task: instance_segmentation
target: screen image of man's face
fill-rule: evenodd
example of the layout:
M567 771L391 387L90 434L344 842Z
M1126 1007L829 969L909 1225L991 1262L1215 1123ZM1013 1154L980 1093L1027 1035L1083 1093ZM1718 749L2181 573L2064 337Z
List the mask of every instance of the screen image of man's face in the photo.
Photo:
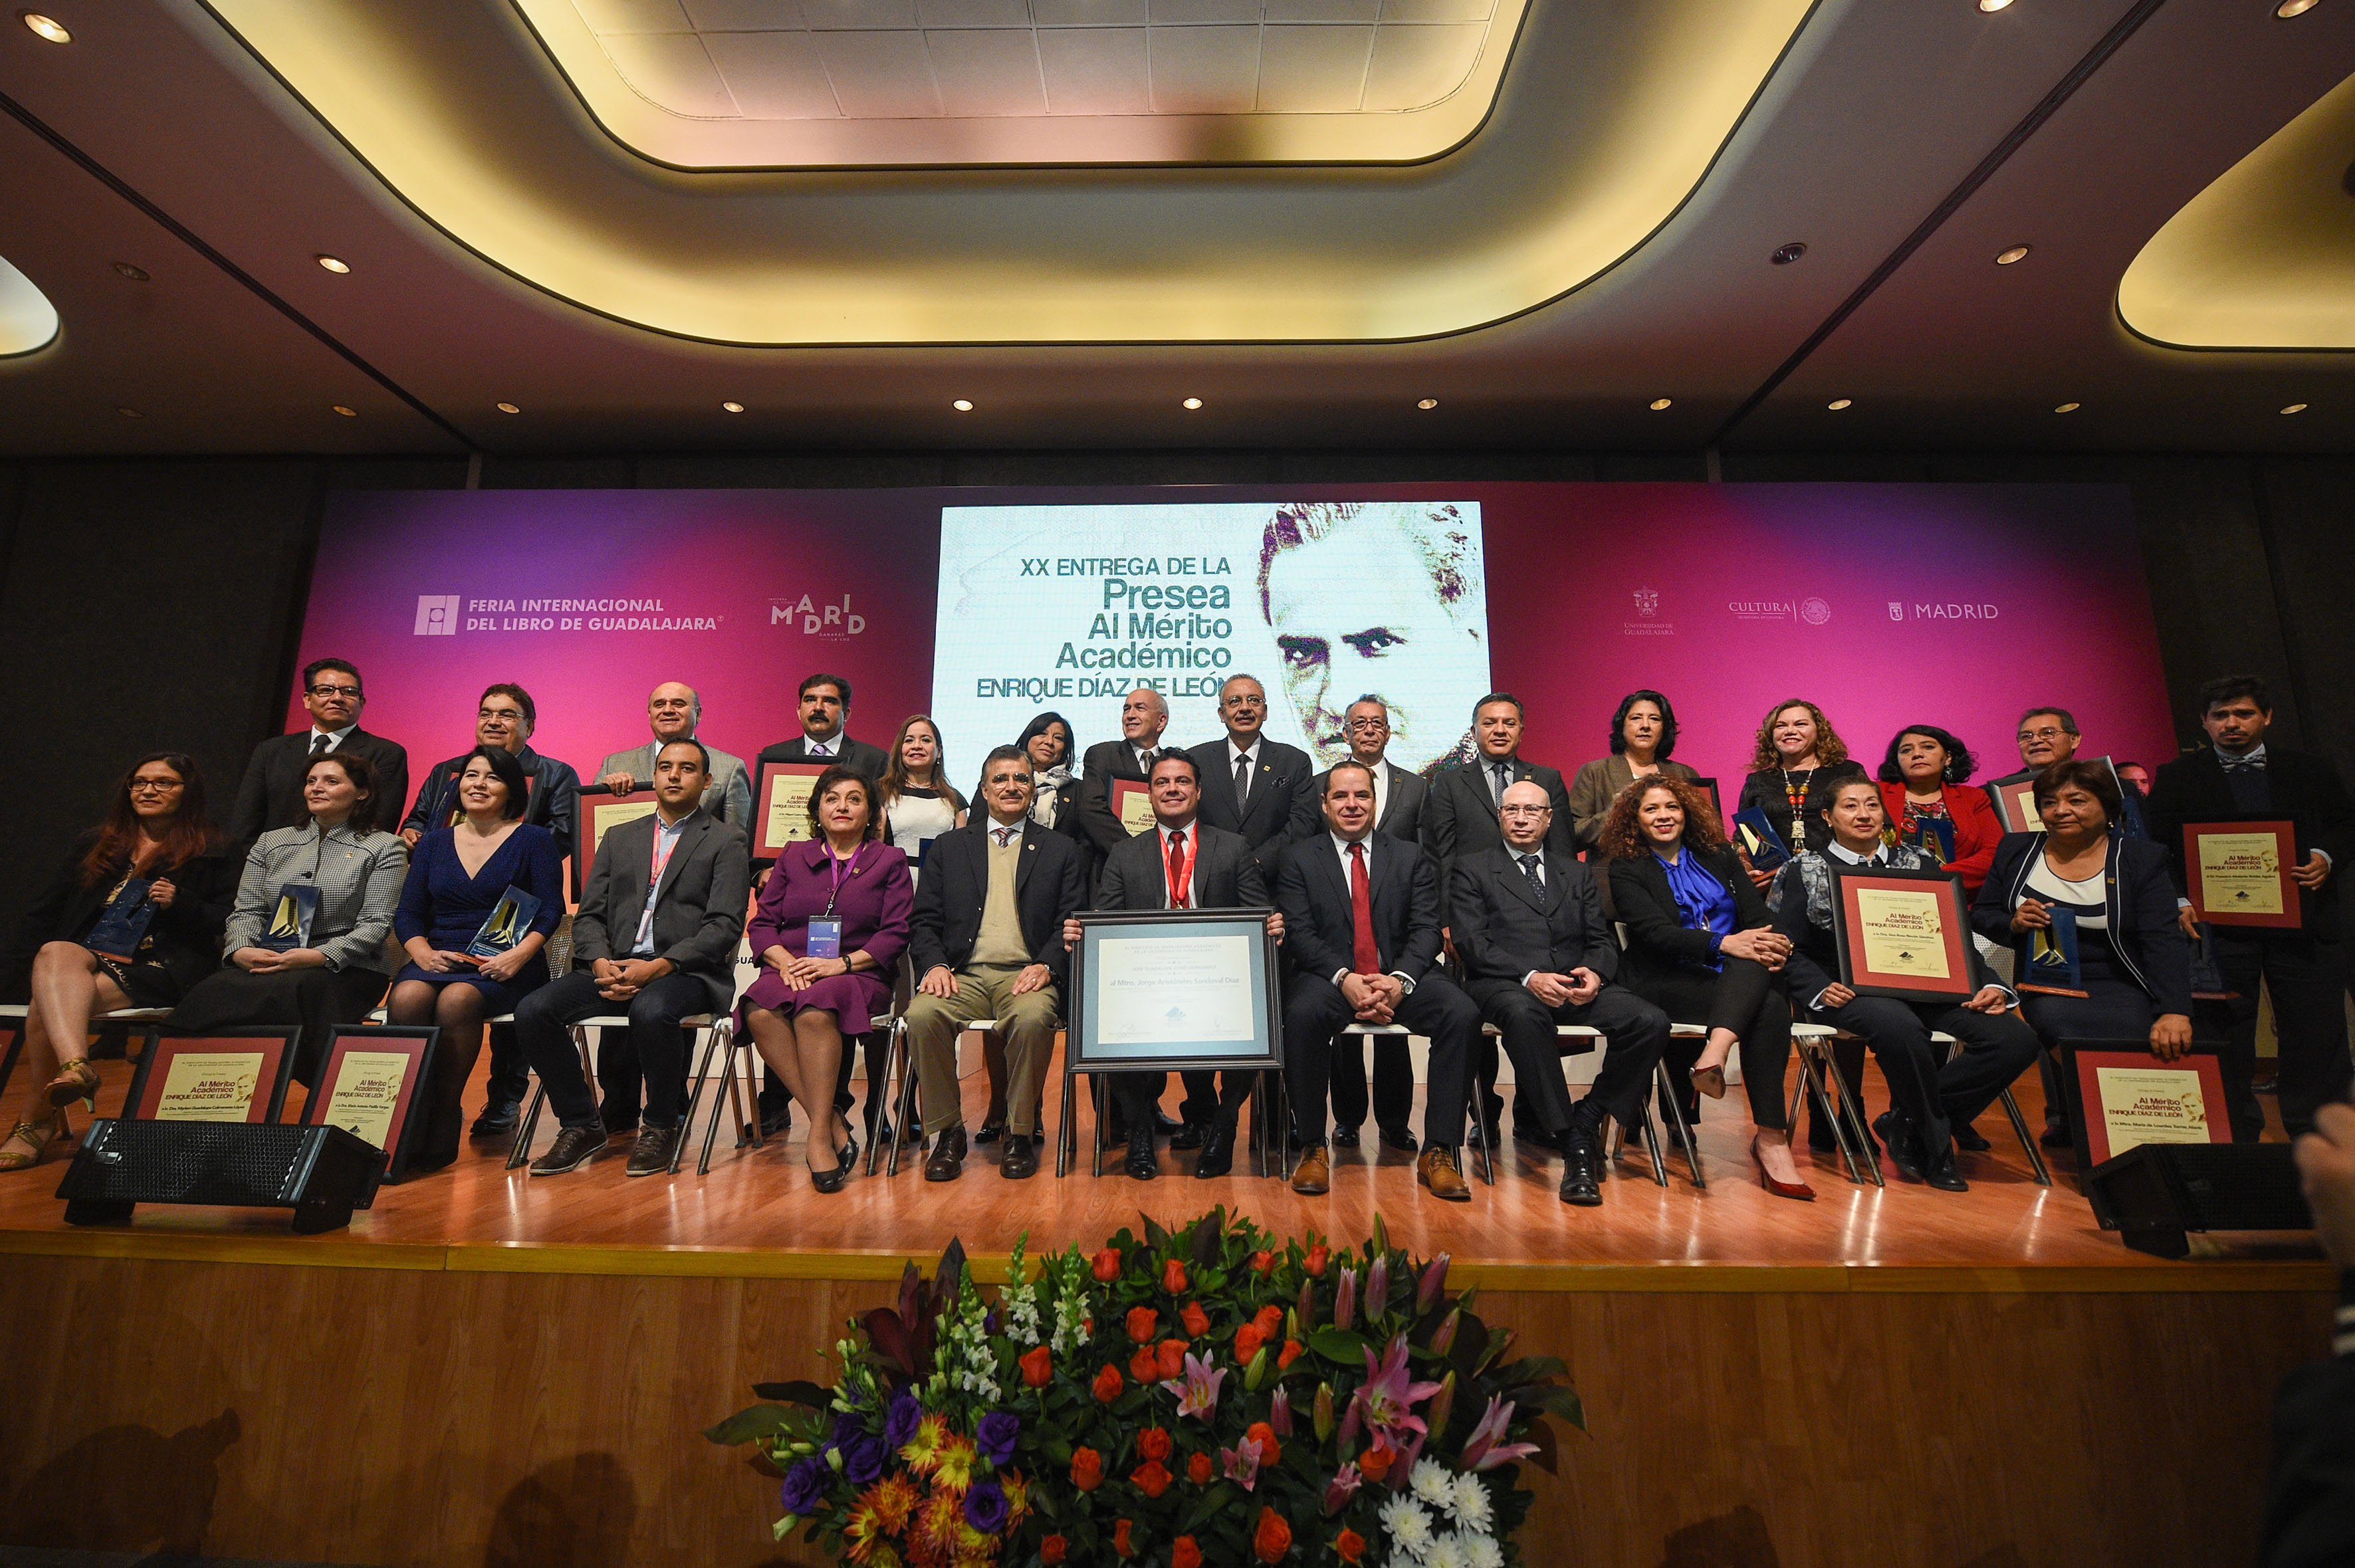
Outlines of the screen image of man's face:
M1411 771L1422 769L1450 752L1464 735L1463 712L1488 684L1487 655L1477 629L1483 605L1451 606L1442 601L1428 565L1403 527L1386 518L1366 517L1339 526L1323 537L1284 550L1273 559L1267 579L1267 619L1278 649L1284 691L1309 751L1322 767L1349 755L1345 712L1363 694L1386 702L1391 714L1390 762ZM1476 600L1482 591L1474 584L1465 596Z

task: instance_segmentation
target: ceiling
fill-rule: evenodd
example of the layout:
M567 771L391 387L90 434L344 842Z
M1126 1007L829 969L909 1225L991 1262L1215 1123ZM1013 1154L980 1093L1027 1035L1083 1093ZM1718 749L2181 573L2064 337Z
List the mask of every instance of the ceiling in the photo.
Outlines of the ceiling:
M652 0L564 0L633 101L679 127L940 136L962 160L762 157L710 168L632 146L540 30L546 0L44 0L74 39L54 45L0 17L0 254L55 305L63 325L48 347L0 359L0 453L640 453L794 447L1183 446L2347 451L2355 440L2355 359L2343 335L2259 346L2161 327L2122 282L2147 271L2195 306L2254 297L2344 321L2355 197L2313 173L2355 156L2341 84L2355 71L2355 0L2277 20L2271 0L2019 0L1991 15L1969 0L1530 0L1475 128L1418 162L1345 155L1253 165L1293 122L1401 119L1358 108L1310 113L1267 99L1269 36L1298 12L1202 0L1185 22L1154 0L1072 29L1042 0L991 19L981 0L892 11L879 0L681 0L644 32ZM1018 34L1041 61L1056 31L1143 32L1146 99L1015 102L1013 69L977 77L1005 112L952 112L932 33ZM789 45L739 95L720 33L802 37L823 66L828 32L922 40L933 101L835 97L834 116L791 117ZM1231 53L1226 98L1160 97L1153 35L1167 28L1255 32L1257 84L1245 109ZM697 44L726 89L731 113L698 117L677 80L637 81L605 42L659 34ZM986 122L1125 151L986 168ZM363 56L287 49L307 14L361 28ZM1223 143L1144 140L1156 120L1267 122ZM1375 0L1333 0L1332 28L1432 26ZM2179 231L2196 227L2193 266L2169 261Z

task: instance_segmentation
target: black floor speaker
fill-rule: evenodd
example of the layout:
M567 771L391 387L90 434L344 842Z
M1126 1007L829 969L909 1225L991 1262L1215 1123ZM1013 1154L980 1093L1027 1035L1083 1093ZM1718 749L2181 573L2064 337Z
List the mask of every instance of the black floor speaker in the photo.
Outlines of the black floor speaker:
M109 1119L94 1122L85 1136L56 1194L67 1201L65 1221L77 1225L123 1223L138 1202L292 1208L293 1232L307 1234L343 1228L383 1157L379 1150L339 1126Z
M2115 1215L2127 1248L2177 1259L2188 1254L2188 1232L2309 1230L2314 1225L2288 1144L2144 1144L2092 1168L2086 1179Z

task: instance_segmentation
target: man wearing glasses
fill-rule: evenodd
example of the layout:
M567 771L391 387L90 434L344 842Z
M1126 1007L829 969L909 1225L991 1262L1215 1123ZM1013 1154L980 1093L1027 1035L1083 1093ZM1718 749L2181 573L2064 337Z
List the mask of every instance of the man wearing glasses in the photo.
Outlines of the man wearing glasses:
M389 803L408 799L407 757L403 746L359 729L357 721L366 701L359 673L350 662L332 657L314 660L304 667L301 687L303 703L314 721L308 729L267 740L255 749L240 787L229 826L229 844L239 855L265 831L307 825L312 819L302 791L304 773L312 758L344 751L368 760L378 777L377 797Z
M2082 742L2077 722L2068 709L2054 707L2030 709L2021 716L2017 728L2016 741L2023 766L2020 771L1990 782L1990 788L2026 782L2050 766L2076 758ZM2121 787L2124 806L2120 827L2126 837L2148 837L2144 819L2147 775L2140 782L2128 776L2126 768L2113 767Z
M489 686L479 699L475 736L479 746L510 752L523 766L529 792L522 821L548 829L555 838L560 854L571 852L580 778L570 764L534 752L527 741L536 729L536 707L527 690L513 682ZM433 765L399 832L412 849L423 834L453 823L459 809L455 796L457 781L472 752Z

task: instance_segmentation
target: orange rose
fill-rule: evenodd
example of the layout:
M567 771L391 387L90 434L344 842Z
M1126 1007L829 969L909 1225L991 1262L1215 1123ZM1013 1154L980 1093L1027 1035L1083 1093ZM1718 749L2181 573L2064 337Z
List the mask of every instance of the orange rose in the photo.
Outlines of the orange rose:
M1156 1338L1158 1330L1158 1315L1152 1307L1140 1306L1130 1310L1125 1317L1126 1333L1134 1343L1147 1344Z
M1284 1371L1304 1353L1304 1348L1298 1340L1285 1339L1277 1358L1277 1365L1280 1371Z
M1157 1370L1162 1380L1177 1380L1183 1377L1187 1341L1168 1338L1160 1342L1156 1351Z
M1117 1520L1114 1531L1114 1545L1118 1555L1124 1559L1135 1555L1131 1539L1133 1524L1129 1519L1122 1518Z
M1110 1284L1117 1278L1121 1271L1121 1254L1116 1248L1107 1248L1093 1253L1092 1264L1093 1277L1100 1283Z
M1334 1551L1346 1563L1354 1564L1361 1561L1367 1544L1364 1538L1351 1529L1345 1527L1333 1542Z
M1238 1364L1247 1367L1263 1347L1266 1337L1255 1323L1246 1323L1238 1328L1234 1341L1234 1356Z
M1065 1560L1069 1543L1063 1536L1058 1533L1047 1536L1040 1543L1040 1555L1042 1563L1048 1564L1061 1564Z
M1137 1449L1143 1458L1156 1461L1167 1460L1172 1453L1173 1445L1170 1434L1166 1429L1148 1427L1138 1435Z
M1260 1562L1269 1564L1278 1563L1289 1551L1292 1541L1292 1531L1287 1521L1271 1508L1263 1506L1253 1535L1253 1551Z
M1189 1480L1199 1486L1208 1486L1214 1477L1214 1465L1210 1455L1205 1452L1189 1455L1188 1461L1188 1476Z
M1092 1392L1099 1402L1109 1403L1119 1397L1124 1388L1124 1381L1119 1368L1108 1362L1098 1373L1092 1382Z
M1166 1261L1162 1280L1164 1291L1173 1296L1183 1294L1188 1289L1188 1278L1184 1266L1179 1260L1173 1258Z
M1250 1261L1252 1271L1263 1275L1271 1273L1273 1265L1273 1254L1266 1251L1260 1251L1253 1253Z
M1174 1478L1169 1471L1157 1460L1149 1460L1132 1472L1131 1482L1150 1499L1158 1499L1167 1488Z
M1051 1359L1049 1347L1042 1345L1024 1354L1018 1362L1025 1386L1037 1388L1045 1386L1051 1380Z
M1074 1486L1083 1491L1092 1491L1101 1484L1103 1477L1102 1456L1091 1447L1082 1446L1074 1450L1070 1467L1070 1478Z
M1207 1314L1197 1301L1189 1300L1180 1308L1179 1318L1189 1337L1199 1337L1207 1332L1210 1323Z
M1358 1465L1366 1482L1379 1484L1386 1479L1395 1456L1395 1451L1385 1443L1378 1442L1359 1457Z
M1329 1247L1321 1243L1309 1249L1305 1261L1305 1271L1311 1275L1320 1277L1325 1274L1330 1256Z
M1282 1308L1273 1304L1263 1306L1252 1320L1265 1339L1274 1339L1279 1334L1284 1323L1284 1314Z
M1182 1535L1173 1543L1172 1568L1201 1568L1203 1560L1201 1552L1194 1537L1190 1535Z
M1260 1445L1260 1465L1272 1467L1280 1460L1281 1447L1270 1425L1264 1422L1252 1424L1246 1429L1245 1440L1255 1441Z
M1139 1384L1150 1384L1159 1379L1158 1363L1154 1349L1148 1346L1141 1346L1133 1354L1128 1365L1129 1376Z

